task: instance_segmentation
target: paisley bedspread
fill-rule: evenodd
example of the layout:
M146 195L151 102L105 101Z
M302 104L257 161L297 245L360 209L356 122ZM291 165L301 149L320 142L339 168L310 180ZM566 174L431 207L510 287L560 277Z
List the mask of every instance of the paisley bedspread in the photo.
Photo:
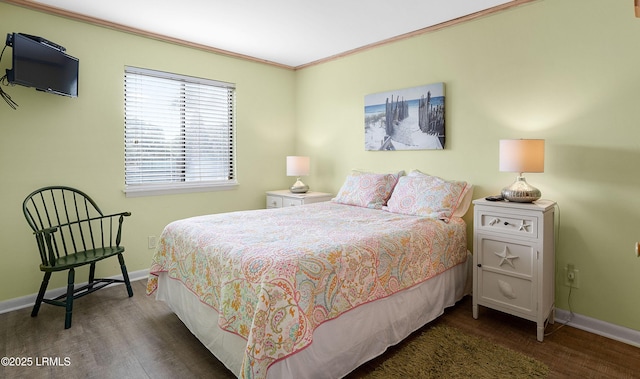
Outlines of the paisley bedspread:
M237 212L202 216L176 221L167 225L162 234L151 266L147 289L149 295L157 288L157 273L166 271L170 277L180 281L205 303L218 311L220 328L244 337L248 341L240 375L245 378L265 378L268 367L275 362L299 351L312 343L312 333L319 325L355 307L393 294L422 282L465 261L466 257L466 225L462 219L454 218L448 223L433 219L396 214L385 211L326 202L302 206Z

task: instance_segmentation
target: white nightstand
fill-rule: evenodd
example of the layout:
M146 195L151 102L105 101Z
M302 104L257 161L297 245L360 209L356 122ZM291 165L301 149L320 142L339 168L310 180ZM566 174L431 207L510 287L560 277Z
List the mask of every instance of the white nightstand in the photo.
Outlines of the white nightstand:
M472 310L474 319L478 319L478 306L482 305L536 322L537 326L537 340L542 342L544 337L545 321L554 322L554 283L555 279L554 220L555 201L539 200L533 203L518 203L505 201L491 202L484 199L473 200L474 208L473 301Z
M278 190L274 191L266 191L266 208L278 208L291 206L295 206L320 202L328 201L332 199L333 195L329 193L316 192L310 191L306 193L300 194L293 193L288 190Z

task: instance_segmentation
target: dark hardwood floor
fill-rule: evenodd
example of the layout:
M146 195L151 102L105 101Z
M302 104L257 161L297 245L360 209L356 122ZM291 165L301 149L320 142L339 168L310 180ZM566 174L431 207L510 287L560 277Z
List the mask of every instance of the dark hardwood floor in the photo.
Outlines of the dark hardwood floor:
M76 301L72 328L64 330L64 309L44 304L38 317L30 318L31 308L0 314L0 352L2 357L20 358L21 367L0 365L0 378L230 378L234 377L186 328L165 304L145 295L145 281L132 282L135 296L129 299L123 286L113 286ZM526 354L550 366L550 378L629 378L640 377L640 349L568 326L563 327L545 338L544 343L537 342L535 323L482 307L478 321L471 317L471 297L466 297L432 323L453 326L471 335L475 335ZM348 379L364 378L375 366L385 359L385 355L365 364L349 375ZM548 327L547 333L559 325L555 324ZM390 349L403 348L401 344Z

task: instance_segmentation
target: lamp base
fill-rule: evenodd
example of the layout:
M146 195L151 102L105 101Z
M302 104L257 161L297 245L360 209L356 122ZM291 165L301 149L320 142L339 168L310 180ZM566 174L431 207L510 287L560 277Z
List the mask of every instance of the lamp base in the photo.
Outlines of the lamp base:
M296 182L290 187L290 192L295 193L304 193L308 192L309 188L309 186L305 184L298 178Z
M540 199L541 195L541 191L527 183L526 179L521 175L519 175L514 183L507 187L503 188L501 193L502 197L509 201L516 202L525 203L529 203L534 201Z

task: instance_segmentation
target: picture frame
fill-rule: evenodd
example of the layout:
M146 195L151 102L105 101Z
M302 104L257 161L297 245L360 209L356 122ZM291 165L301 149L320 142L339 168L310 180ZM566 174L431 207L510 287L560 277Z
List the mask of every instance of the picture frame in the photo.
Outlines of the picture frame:
M446 137L445 130L445 99L444 82L439 82L420 86L366 95L364 108L365 118L365 151L422 150L444 149Z

